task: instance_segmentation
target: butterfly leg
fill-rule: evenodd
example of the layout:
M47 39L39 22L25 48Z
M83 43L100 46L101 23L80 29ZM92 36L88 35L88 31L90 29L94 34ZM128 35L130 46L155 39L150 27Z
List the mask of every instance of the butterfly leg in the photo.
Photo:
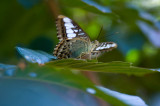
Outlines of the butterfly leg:
M91 57L92 59L96 59L96 61L99 56L101 52L97 51L93 51L92 53L91 51Z
M97 52L96 55L96 61L99 56L100 52Z

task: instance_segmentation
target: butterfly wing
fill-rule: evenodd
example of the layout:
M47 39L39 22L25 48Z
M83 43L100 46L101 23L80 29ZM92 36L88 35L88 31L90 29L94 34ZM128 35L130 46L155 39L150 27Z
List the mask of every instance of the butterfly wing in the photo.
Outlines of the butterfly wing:
M91 53L91 58L96 58L102 54L102 53L110 51L115 48L117 48L117 44L113 42L104 42L100 43L96 46L95 47Z
M90 39L88 35L81 29L79 25L74 22L74 21L67 17L62 15L59 15L56 22L57 32L57 36L60 41L68 39L79 38L84 39L90 41Z
M93 51L109 51L117 47L117 44L113 42L104 42L100 43L95 47Z
M89 48L88 48L90 43L90 39L88 35L80 28L81 27L69 18L62 15L59 15L56 22L57 32L57 36L60 41L59 43L54 50L54 55L58 57L59 59L66 58L76 58L80 56L82 52L88 52Z

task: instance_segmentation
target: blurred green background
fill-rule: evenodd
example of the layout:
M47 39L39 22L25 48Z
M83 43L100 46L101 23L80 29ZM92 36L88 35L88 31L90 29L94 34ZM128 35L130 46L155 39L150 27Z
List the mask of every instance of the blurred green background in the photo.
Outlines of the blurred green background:
M131 62L135 66L146 68L155 69L159 69L160 67L160 4L160 0L73 0L7 0L1 0L0 3L0 58L1 63L13 64L17 64L19 60L17 58L19 57L15 49L16 46L26 47L31 49L38 50L42 50L51 54L55 46L58 42L56 35L55 21L58 15L61 14L66 16L72 19L80 25L83 30L90 36L91 40L95 40L98 36L101 28L103 28L98 40L101 42L108 41L112 41L118 43L118 48L101 56L98 60L101 62L122 61ZM101 81L106 87L121 91L130 94L139 95L144 98L147 102L152 101L152 97L158 96L160 98L159 91L160 93L160 86L157 80L160 80L160 74L152 75L147 75L143 77L128 76L124 75L109 74L99 73L100 79ZM121 85L127 85L126 89Z
M159 14L160 5L159 7L160 2L155 0L146 2L143 0L138 1L132 0L131 1L125 0L121 1L117 0L111 1L100 0L94 1L90 0L74 1L68 0L67 2L64 0L51 0L47 1L37 0L21 0L11 1L5 0L0 3L1 10L0 11L0 32L1 36L0 37L1 47L0 58L1 62L12 62L16 61L15 46L19 46L26 47L31 49L42 50L51 53L58 41L56 37L56 33L55 20L59 14L65 15L71 18L77 22L88 34L92 40L96 40L102 27L103 29L98 40L101 41L112 41L118 43L118 49L108 53L105 53L99 60L104 62L113 61L126 61L134 63L137 66L152 68L159 68L160 54L160 19Z

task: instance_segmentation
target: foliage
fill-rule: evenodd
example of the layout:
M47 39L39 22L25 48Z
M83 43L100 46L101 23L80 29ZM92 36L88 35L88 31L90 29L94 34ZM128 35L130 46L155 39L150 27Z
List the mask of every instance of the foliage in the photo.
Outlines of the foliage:
M37 94L47 94L40 97L53 97L58 102L57 98L61 98L65 104L70 100L66 97L74 96L75 93L75 97L70 98L76 101L74 102L88 104L87 101L96 105L104 102L98 102L100 101L94 98L99 98L108 103L114 105L133 105L115 96L108 92L107 88L123 93L131 95L135 95L140 97L143 105L151 105L158 104L157 98L159 97L160 87L158 82L160 74L155 70L159 70L160 52L159 34L160 36L159 8L159 2L152 5L153 2L141 0L142 1L131 1L125 0L121 1L109 0L110 1L102 0L66 0L49 0L45 1L39 0L22 0L12 1L7 0L3 1L0 1L0 24L0 40L1 44L0 59L2 63L13 64L13 65L0 64L0 74L1 80L0 87L3 94L6 95L2 104L7 103L5 100L14 100L10 103L15 103L19 98L22 104L25 102L22 95L17 95L22 93L27 94L25 91L29 91L30 90L35 92L39 89ZM98 39L100 41L112 41L118 43L118 49L111 52L106 53L96 60L77 60L73 59L61 60L56 60L56 57L49 55L52 53L55 46L58 42L56 35L56 28L54 22L58 14L66 15L76 21L88 34L92 40ZM88 79L97 79L101 86L97 86L91 81ZM95 76L90 78L90 77L84 75L85 72L95 74ZM29 101L33 99L34 93L29 92ZM14 51L16 46L20 47L22 51ZM56 103L54 102L44 101L44 103ZM21 58L23 57L31 63L25 61ZM101 35L98 37L101 28L102 27ZM16 95L15 99L9 98ZM103 86L105 90L99 89ZM38 100L40 104L42 100ZM71 106L75 104L67 104ZM29 48L29 49L22 48L24 47ZM63 93L67 94L65 97ZM36 95L35 98L39 98ZM27 55L29 59L26 58ZM36 63L41 65L34 64Z

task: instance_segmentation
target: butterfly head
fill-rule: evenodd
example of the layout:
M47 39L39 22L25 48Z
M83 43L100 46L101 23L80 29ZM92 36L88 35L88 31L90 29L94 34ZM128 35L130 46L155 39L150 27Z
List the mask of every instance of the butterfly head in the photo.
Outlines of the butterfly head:
M100 44L99 43L99 42L100 41L96 40L92 42L96 45Z

